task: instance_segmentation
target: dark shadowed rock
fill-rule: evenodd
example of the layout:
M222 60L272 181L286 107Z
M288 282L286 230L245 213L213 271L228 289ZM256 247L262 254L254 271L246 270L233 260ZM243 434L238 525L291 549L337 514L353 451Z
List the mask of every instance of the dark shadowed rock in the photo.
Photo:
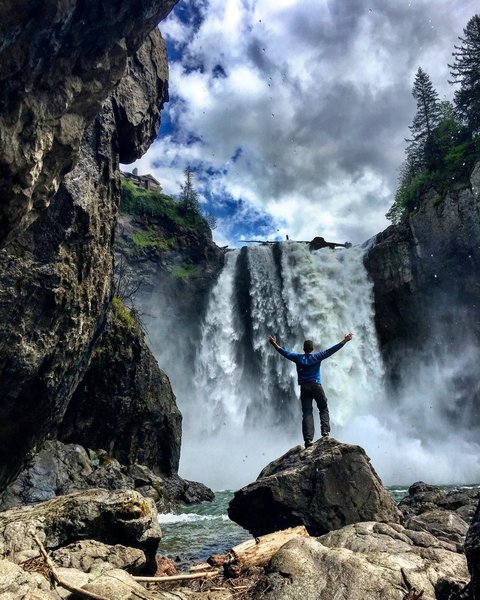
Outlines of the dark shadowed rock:
M228 508L230 518L249 530L255 536L297 525L304 524L311 535L319 535L355 522L373 520L399 522L400 514L392 498L384 488L363 449L357 446L343 444L330 438L319 441L306 451L300 446L293 448L283 456L269 464L260 474L256 481L236 492Z
M114 299L113 309L109 314L105 331L100 342L94 352L88 369L73 395L58 431L58 438L67 443L76 443L88 448L102 448L124 465L139 463L148 467L158 474L170 475L177 472L180 454L182 417L178 408L168 377L160 368L145 342L143 333L138 323L119 299Z
M399 524L365 522L351 525L330 533L317 539L307 538L297 538L284 545L272 559L266 570L266 574L247 596L253 600L331 600L338 597L353 600L404 600L410 587L414 587L419 591L424 590L423 598L431 600L435 599L434 584L440 578L466 576L465 558L429 534L408 531Z
M446 495L446 491L443 488L421 482L416 482L409 487L408 494L399 503L399 508L405 516L407 518L437 508L439 502L445 499Z
M422 482L416 482L408 489L408 495L399 502L399 508L406 519L427 512L435 511L438 509L442 509L448 512L453 511L467 524L470 522L475 512L480 496L479 490L475 489L457 489L449 490Z
M43 502L62 495L93 488L102 488L110 490L131 489L154 501L159 512L168 512L179 503L189 503L214 499L214 494L210 489L198 483L185 481L175 474L170 477L161 477L153 473L148 467L139 464L122 465L103 450L85 450L82 446L75 444L66 444L56 441L46 441L42 448L29 462L26 467L12 483L0 494L0 511L19 506Z
M59 178L59 165L45 162L55 135L42 130L43 113L28 118L31 126L23 128L20 146L15 123L12 130L0 123L1 149L6 150L12 131L16 140L6 178L0 181L3 201L11 200L10 174L35 167L37 180L20 186L29 197L41 188L50 203L31 226L0 251L0 436L0 489L18 473L26 454L34 445L42 442L61 419L73 392L84 373L96 342L103 329L112 291L112 242L119 195L118 162L121 157L118 130L126 127L126 113L118 110L118 99L104 101L101 111L90 125L75 132L74 144L79 147L77 164L62 181L56 194L49 194L51 179ZM160 77L158 68L165 51L159 33L153 33L134 61L137 71L145 59L144 69L153 75L143 84L154 88L140 92L141 98L148 97L155 106L148 114L140 113L128 120L129 128L141 117L138 129L152 133L158 121L158 107L165 99L156 95L167 79L166 62ZM82 39L76 50L89 48L88 38L100 27L99 43L110 34L117 18L110 15L110 2L100 4L88 2L81 7L88 12L78 31L72 31L72 21L62 21L63 8L70 12L71 3L59 3L59 25L67 27L44 39L48 45L55 42L57 33L67 45L75 39ZM27 42L28 54L35 64L36 75L43 83L42 62L36 63L35 53L38 49L30 38L22 38L29 27L16 27L6 47L14 48L17 37ZM78 73L73 75L73 56L67 55L62 66L63 76L72 76L72 82L88 93ZM36 35L55 16L54 1L39 22L29 22ZM58 94L69 93L60 85L50 97L45 88L42 94L43 109L49 113ZM128 148L129 156L141 154L149 140L139 143L137 135ZM72 162L70 142L55 151L62 161ZM108 54L102 57L103 61L91 75L94 87L102 83L96 79L108 62ZM136 19L123 12L124 24L134 37ZM9 90L31 75L28 67L19 80L9 78ZM142 2L134 14L145 25L143 18L148 2ZM59 114L50 120L47 128L60 126L64 121ZM84 58L89 64L99 46L96 42ZM19 212L7 217L7 221L23 221L21 206ZM39 156L29 156L30 144L39 145ZM7 62L16 71L21 70L12 54ZM11 11L12 22L22 17L22 11ZM14 105L23 98L26 102L30 96L22 89L20 99L15 97ZM53 66L58 54L48 55L48 65ZM119 2L115 10L126 10L126 3ZM25 2L27 17L34 2ZM121 52L134 58L135 50L126 53L124 47ZM106 16L113 19L104 30ZM10 23L0 18L0 28ZM5 11L4 2L0 7L0 15ZM34 105L39 100L32 94ZM99 92L103 96L111 88ZM62 106L70 104L65 98ZM141 81L133 76L130 81Z
M470 581L466 587L456 595L452 596L452 600L480 600L480 503L479 503L467 533L464 546L470 577Z

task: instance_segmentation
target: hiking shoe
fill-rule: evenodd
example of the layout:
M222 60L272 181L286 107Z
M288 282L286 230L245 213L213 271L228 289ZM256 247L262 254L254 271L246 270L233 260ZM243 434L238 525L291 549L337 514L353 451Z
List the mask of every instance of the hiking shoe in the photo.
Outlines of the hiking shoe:
M313 441L309 440L307 441L305 441L305 449L306 449L312 446L313 445Z
M326 438L330 437L330 436L329 432L325 432L327 433L322 433L322 438Z

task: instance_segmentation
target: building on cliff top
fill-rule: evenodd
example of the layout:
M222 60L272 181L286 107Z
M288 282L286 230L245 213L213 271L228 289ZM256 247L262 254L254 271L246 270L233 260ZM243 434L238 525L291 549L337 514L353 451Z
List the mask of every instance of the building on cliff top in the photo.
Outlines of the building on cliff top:
M126 172L120 172L124 177L139 187L158 192L162 191L161 185L151 174L141 175L138 174L138 169L134 167L132 173Z

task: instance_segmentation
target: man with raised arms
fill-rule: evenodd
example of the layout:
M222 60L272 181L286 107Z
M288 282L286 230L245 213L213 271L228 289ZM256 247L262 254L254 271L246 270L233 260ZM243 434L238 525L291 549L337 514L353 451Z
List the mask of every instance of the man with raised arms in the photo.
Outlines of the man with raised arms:
M327 399L321 383L320 372L320 366L321 362L339 350L352 339L353 333L347 333L341 342L324 351L314 352L313 342L306 339L303 345L304 354L289 351L279 346L274 335L269 337L269 342L281 355L295 363L298 376L298 383L300 387L300 396L302 408L302 431L306 449L313 444L314 430L314 424L312 406L313 399L315 399L320 415L321 433L322 437L328 437L330 432L330 423Z

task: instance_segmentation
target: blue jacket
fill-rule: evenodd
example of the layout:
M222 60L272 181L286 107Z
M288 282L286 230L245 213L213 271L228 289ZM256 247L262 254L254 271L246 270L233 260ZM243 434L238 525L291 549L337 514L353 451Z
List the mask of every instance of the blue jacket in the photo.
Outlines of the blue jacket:
M344 345L343 343L339 343L334 346L324 351L301 354L289 351L281 347L277 350L281 355L295 363L298 376L298 385L309 382L321 383L320 372L320 365L322 361L341 349Z

